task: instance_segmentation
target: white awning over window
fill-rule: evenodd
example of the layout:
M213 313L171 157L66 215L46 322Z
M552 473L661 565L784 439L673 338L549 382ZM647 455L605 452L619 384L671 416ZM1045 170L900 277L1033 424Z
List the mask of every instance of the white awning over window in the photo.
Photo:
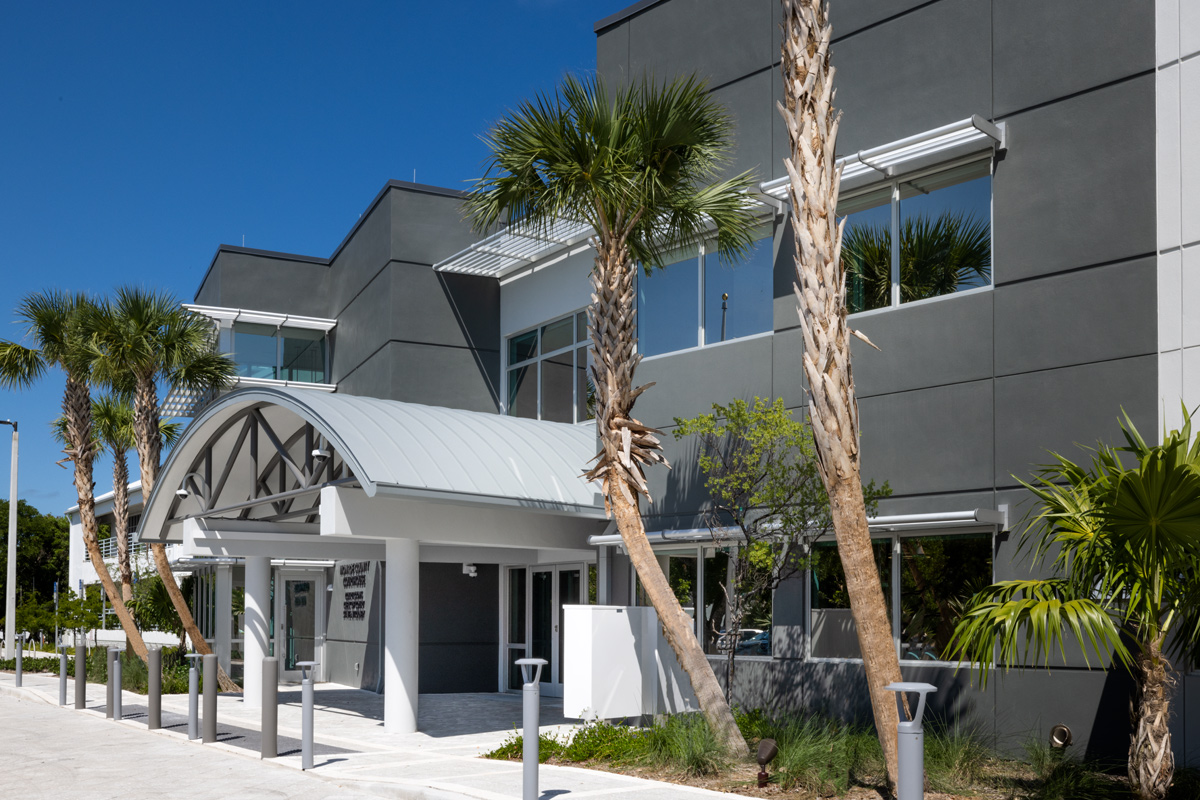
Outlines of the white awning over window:
M847 156L837 161L843 167L841 189L842 193L883 180L891 179L908 173L969 156L1005 148L1005 123L995 125L977 115L970 118ZM787 200L789 179L785 176L763 183L760 187L763 193L781 200Z
M537 230L521 226L509 227L486 238L434 265L434 269L438 271L502 278L508 274L586 241L595 232L589 224L560 218L549 230Z

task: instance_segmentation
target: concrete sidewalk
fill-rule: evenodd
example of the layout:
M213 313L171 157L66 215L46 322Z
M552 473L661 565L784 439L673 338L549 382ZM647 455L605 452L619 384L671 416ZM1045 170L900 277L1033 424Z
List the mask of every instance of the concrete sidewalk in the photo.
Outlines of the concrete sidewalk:
M304 773L299 769L300 691L281 686L279 716L279 758L266 762L259 760L260 710L245 708L239 695L221 695L218 701L218 742L208 745L186 741L187 695L171 695L163 697L163 729L154 733L145 729L145 696L123 693L123 719L119 723L104 719L105 685L88 684L87 711L73 711L74 681L68 678L68 708L58 709L58 676L27 673L19 690L11 673L0 673L0 699L0 708L0 729L9 735L23 728L23 716L35 715L39 723L59 720L44 736L18 737L24 763L36 764L64 751L58 739L78 736L76 724L96 732L83 739L84 751L107 746L109 733L128 743L130 757L147 766L157 759L174 759L199 748L240 764L224 785L223 797L345 797L348 790L361 795L399 798L517 800L522 796L521 764L481 759L478 754L495 748L509 736L521 719L520 696L504 694L421 695L419 733L393 734L383 732L381 695L327 684L316 686L314 770ZM579 768L541 765L539 789L542 798L590 797L596 795L657 800L696 800L701 796L729 798L733 795ZM321 784L296 786L297 794L248 795L255 781L281 774L323 782L330 794L320 795ZM561 716L561 703L551 698L543 698L541 731L566 733L575 726ZM178 797L209 797L208 791L188 782L187 772L163 761L164 774L180 779ZM40 770L14 774L7 764L0 774L16 780L15 786L44 781L48 775Z

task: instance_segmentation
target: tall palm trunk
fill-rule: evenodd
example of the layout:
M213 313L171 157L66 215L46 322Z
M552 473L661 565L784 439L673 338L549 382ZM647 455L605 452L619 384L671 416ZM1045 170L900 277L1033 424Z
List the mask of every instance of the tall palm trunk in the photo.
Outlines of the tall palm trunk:
M831 35L824 0L784 0L782 58L786 103L779 106L789 132L790 150L785 165L791 179L790 194L796 270L796 291L805 346L803 365L809 391L811 421L819 468L830 499L832 519L863 660L877 732L886 758L888 777L893 786L897 779L897 725L900 719L895 696L883 686L901 680L898 658L870 539L860 476L858 412L850 361L850 335L858 335L846 326L846 277L840 257L842 227L835 222L840 176L834 156L839 118L833 108L833 72L829 51Z
M1166 794L1171 784L1174 772L1174 761L1169 724L1169 706L1171 689L1175 681L1171 674L1171 666L1162 651L1163 636L1151 640L1148 649L1138 655L1135 676L1138 685L1133 707L1134 727L1128 761L1128 775L1131 786L1142 800L1161 800Z
M75 485L77 490L83 539L91 561L125 633L127 641L142 662L147 661L147 649L130 613L110 574L99 550L92 469L93 460L90 392L87 385L67 375L63 409L67 424L68 439L71 443Z
M633 376L640 357L634 353L635 335L633 303L633 269L624 240L602 235L593 242L597 252L592 278L594 298L588 314L592 334L593 378L596 390L596 408L601 447L596 466L586 474L589 480L601 480L608 510L613 514L628 554L650 602L657 612L665 637L690 680L699 705L715 735L729 754L740 759L748 756L748 748L703 651L692 630L692 624L672 590L647 540L637 495L648 494L642 465L665 462L654 430L632 418L633 402L648 386L633 389Z
M134 418L136 447L138 451L142 497L149 499L156 482L161 446L156 391L153 378L144 379L139 378L135 395ZM195 651L202 654L211 654L212 650L197 625L171 569L163 542L153 542L151 548L156 569ZM240 688L218 663L218 685L223 692L239 692Z
M123 601L128 604L132 599L132 572L129 549L128 463L124 452L113 452L114 526L113 534L117 539L119 573L121 582L121 593Z

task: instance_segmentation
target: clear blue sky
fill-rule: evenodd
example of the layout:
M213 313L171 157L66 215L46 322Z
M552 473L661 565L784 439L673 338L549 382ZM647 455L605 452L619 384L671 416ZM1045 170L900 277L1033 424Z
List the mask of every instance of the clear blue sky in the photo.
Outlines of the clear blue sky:
M484 153L477 135L524 97L553 88L564 73L595 69L594 22L629 5L633 0L470 0L466 2L242 3L58 3L5 3L0 27L0 316L0 339L19 336L12 309L26 292L55 288L103 293L125 283L161 288L189 301L220 243L328 257L388 178L459 188L479 176ZM47 425L60 411L62 377L54 374L35 389L17 393L0 389L0 416L21 422L20 496L46 513L60 513L76 501L69 471L53 465L60 456ZM7 428L0 428L0 493L7 499L9 468ZM97 463L97 492L111 488L111 465Z

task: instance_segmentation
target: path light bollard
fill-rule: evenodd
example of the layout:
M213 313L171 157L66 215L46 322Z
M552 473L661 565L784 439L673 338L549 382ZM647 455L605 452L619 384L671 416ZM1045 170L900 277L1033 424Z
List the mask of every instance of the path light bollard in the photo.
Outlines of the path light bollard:
M548 663L545 659L535 658L521 658L514 662L521 667L524 684L523 689L523 800L538 800L540 711L540 675L543 667Z
M115 649L113 661L113 718L118 721L123 719L122 700L123 702L122 661L122 650Z
M203 657L198 653L189 653L185 656L190 660L189 677L189 697L188 740L194 740L200 738L199 725L199 673L197 668L196 659Z
M81 710L86 708L86 692L87 688L86 677L86 649L85 638L81 635L77 635L75 642L75 709Z
M898 777L897 794L898 800L923 800L925 779L922 720L925 708L927 694L937 691L937 687L928 683L910 682L897 682L884 686L886 690L897 692L896 696L900 720L898 724ZM904 713L900 693L915 692L920 695L916 710L911 720L904 721Z
M261 733L261 759L276 758L278 750L278 703L277 699L278 679L278 659L274 657L265 657L262 664Z
M217 735L217 656L214 652L203 656L203 707L202 726L204 743L212 743L216 741Z
M67 683L68 661L65 647L61 647L60 652L59 687L59 705L64 707L67 703Z
M16 638L15 663L15 687L22 687L23 677L23 636L19 634Z
M314 704L313 669L317 662L313 661L301 661L296 664L302 671L302 769L306 770L313 768L313 726Z
M148 650L148 660L147 664L148 676L148 686L147 701L148 707L147 726L149 730L158 730L161 726L162 650L156 647Z
M113 647L108 647L106 651L106 678L107 682L106 691L106 718L113 719L114 703L113 681L114 677L114 658L117 652L117 648Z

